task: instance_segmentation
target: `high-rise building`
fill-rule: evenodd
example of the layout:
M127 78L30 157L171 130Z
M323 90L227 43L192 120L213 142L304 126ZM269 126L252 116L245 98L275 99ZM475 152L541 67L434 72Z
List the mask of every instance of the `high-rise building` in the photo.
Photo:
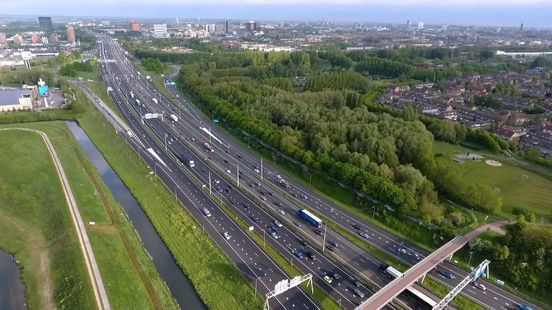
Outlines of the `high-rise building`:
M135 21L132 21L131 24L131 31L135 32L139 32L141 30L141 26L139 22Z
M418 21L417 29L420 30L424 29L424 23L425 22L421 21L419 23Z
M67 41L72 43L76 42L76 37L75 32L73 26L68 26L67 29Z
M7 45L7 39L5 33L0 33L0 46L4 46Z
M521 33L523 31L524 23L521 23L519 30Z
M225 20L225 34L229 34L229 21L227 20Z
M246 30L253 32L253 31L257 30L257 23L254 21L250 21L248 22L247 22L246 26Z
M154 24L153 27L153 36L157 38L168 38L167 24Z
M40 30L48 34L53 33L53 26L51 17L38 17L39 24Z

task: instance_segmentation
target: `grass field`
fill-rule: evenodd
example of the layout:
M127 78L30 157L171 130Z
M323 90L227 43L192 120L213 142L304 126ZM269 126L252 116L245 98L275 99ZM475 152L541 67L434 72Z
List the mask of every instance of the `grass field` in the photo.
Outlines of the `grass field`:
M514 159L500 155L495 155L470 149L462 146L439 142L435 142L434 147L434 153L444 155L437 157L439 161L447 163L451 167L459 172L465 179L485 184L497 190L502 198L503 202L503 212L510 213L517 208L523 210L528 213L533 212L539 218L543 218L550 215L552 211L552 179L544 174L536 172L523 166ZM484 157L481 161L468 160L462 164L453 161L453 156L460 153L464 154L468 152L478 154ZM491 159L499 161L503 166L498 167L494 167L485 163L485 159Z
M78 144L73 138L65 123L61 122L25 123L25 127L41 130L48 134L56 149L64 167L85 223L95 222L95 225L87 225L87 229L112 308L119 309L137 308L142 309L175 309L176 305L172 298L168 289L160 279L151 260L143 248L129 221L124 214L120 206L116 202ZM58 206L66 208L66 204L63 200ZM69 265L71 257L66 257L64 261ZM72 283L61 283L70 289ZM80 255L80 251L77 246L75 255ZM66 296L72 296L71 290Z
M54 307L76 309L95 309L95 302L83 258L57 174L42 139L37 134L26 132L0 131L0 168L2 172L0 178L0 247L15 255L21 262L28 303L32 308L43 309Z

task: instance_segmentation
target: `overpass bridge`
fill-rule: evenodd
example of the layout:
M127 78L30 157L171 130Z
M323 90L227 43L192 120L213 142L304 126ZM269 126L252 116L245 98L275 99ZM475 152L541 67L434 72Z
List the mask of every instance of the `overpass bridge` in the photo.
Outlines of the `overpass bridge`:
M429 255L405 272L403 276L395 279L377 292L357 307L356 310L369 310L380 309L390 302L408 287L421 278L428 272L446 259L452 257L453 254L464 246L471 240L486 231L499 229L509 223L506 221L500 221L481 226L473 230L466 234L458 236L454 238L440 248Z

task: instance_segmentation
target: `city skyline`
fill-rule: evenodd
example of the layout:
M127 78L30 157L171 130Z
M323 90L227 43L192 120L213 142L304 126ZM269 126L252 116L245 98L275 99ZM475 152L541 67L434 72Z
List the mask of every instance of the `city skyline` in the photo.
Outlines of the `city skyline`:
M499 6L496 0L487 1L483 4L479 4L472 0L465 1L451 0L440 2L429 0L400 0L391 4L385 4L380 0L350 0L342 4L333 4L329 1L289 0L279 4L273 4L265 0L246 0L240 3L214 0L202 4L178 3L172 0L162 0L153 4L140 0L130 2L126 1L109 4L110 10L105 11L105 6L111 1L99 0L77 6L65 5L67 1L57 2L47 7L39 6L35 0L9 1L2 4L4 14L22 15L83 16L136 18L197 18L277 20L287 20L310 21L315 20L387 23L402 23L407 20L423 21L427 24L448 24L490 26L518 26L523 22L526 28L547 28L552 27L548 12L552 9L552 3L540 0L530 0L523 3L519 0L510 0Z

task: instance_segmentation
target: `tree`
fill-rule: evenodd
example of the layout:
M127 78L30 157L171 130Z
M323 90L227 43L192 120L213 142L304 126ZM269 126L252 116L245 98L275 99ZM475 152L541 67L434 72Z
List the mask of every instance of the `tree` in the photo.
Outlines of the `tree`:
M509 258L510 254L510 252L508 246L505 245L501 247L499 251L499 260L501 261L505 261Z

